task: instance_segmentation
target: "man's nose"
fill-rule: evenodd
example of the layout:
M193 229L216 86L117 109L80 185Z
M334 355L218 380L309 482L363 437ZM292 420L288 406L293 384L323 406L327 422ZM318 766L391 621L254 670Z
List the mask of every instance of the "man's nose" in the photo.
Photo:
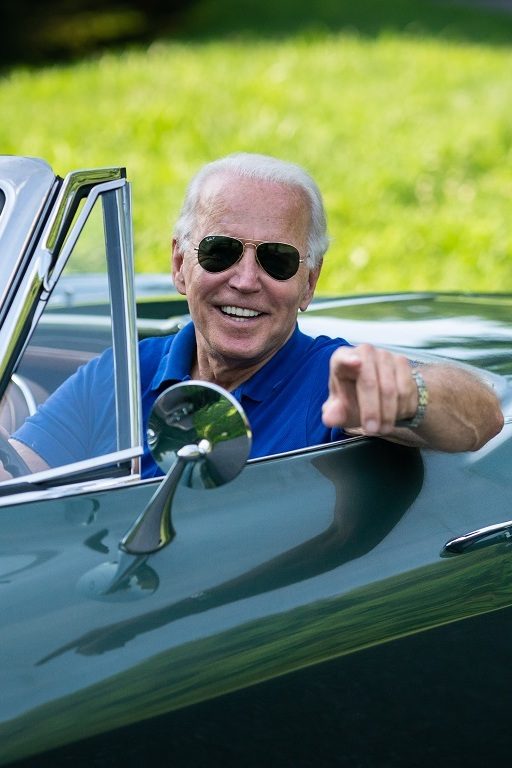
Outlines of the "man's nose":
M256 290L260 285L261 269L256 258L256 247L250 243L246 243L242 257L234 266L230 271L230 283L239 290Z

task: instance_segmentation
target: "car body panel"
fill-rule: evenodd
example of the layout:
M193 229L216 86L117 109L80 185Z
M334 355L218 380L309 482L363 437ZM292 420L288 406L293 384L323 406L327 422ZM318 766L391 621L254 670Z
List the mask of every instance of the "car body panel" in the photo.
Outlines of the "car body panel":
M173 520L178 536L165 550L150 556L116 590L104 595L119 562L118 540L149 496L154 483L141 484L136 488L2 510L5 591L7 580L10 610L4 610L3 645L9 659L5 689L16 696L3 695L1 707L8 722L0 728L2 751L12 759L23 756L26 728L30 728L34 748L47 749L102 730L115 699L117 727L138 720L140 709L155 716L328 659L510 605L512 586L505 589L501 579L510 554L507 542L462 557L440 558L442 546L454 534L495 521L511 497L506 482L484 471L466 457L432 455L425 462L416 451L368 440L313 451L300 457L282 457L252 462L232 485L210 492L181 489L175 499ZM457 470L467 477L465 496L458 487L448 494L445 485ZM501 446L510 459L510 426ZM493 504L482 510L480 498L492 495Z

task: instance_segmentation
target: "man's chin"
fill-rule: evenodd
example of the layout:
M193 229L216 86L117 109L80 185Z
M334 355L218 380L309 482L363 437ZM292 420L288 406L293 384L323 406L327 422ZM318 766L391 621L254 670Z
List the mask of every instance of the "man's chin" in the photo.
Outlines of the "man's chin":
M210 350L217 359L222 359L227 366L239 369L246 367L249 368L263 364L272 357L276 350L269 348L267 344L255 344L253 338L250 337L246 339L229 339L220 341L216 341L210 346Z

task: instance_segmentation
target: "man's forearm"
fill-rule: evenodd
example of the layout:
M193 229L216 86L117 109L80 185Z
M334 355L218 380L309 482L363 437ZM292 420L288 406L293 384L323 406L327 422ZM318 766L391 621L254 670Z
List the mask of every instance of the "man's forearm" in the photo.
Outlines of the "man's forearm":
M404 429L398 428L385 437L396 441L449 452L478 450L490 439L500 432L503 426L503 416L498 397L488 384L469 371L454 365L433 364L421 366L421 372L428 390L428 403L423 421L416 429Z
M469 370L455 364L423 364L414 369L407 357L367 344L352 348L340 347L331 355L329 381L329 396L324 404L322 418L327 427L340 426L349 433L380 437L405 444L452 452L477 450L500 431L503 425L503 416L497 395L487 383Z

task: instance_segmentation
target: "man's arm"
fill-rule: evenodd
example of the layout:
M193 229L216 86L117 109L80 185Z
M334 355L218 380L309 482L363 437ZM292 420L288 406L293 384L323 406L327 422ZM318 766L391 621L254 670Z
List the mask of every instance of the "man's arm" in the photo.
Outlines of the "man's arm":
M503 416L497 396L488 385L470 372L458 366L445 364L421 365L421 371L428 393L428 401L422 422L414 430L397 427L396 422L414 417L418 408L418 387L407 357L365 344L354 348L340 347L332 355L330 364L329 397L323 408L323 421L328 427L338 426L357 434L374 435L405 444L453 452L477 450L500 431L503 425Z
M40 455L24 444L17 440L9 438L8 434L3 427L0 427L0 433L5 440L8 440L14 450L18 453L29 469L31 473L42 471L49 468L49 466ZM0 460L0 482L4 480L12 479L13 476L4 467Z

